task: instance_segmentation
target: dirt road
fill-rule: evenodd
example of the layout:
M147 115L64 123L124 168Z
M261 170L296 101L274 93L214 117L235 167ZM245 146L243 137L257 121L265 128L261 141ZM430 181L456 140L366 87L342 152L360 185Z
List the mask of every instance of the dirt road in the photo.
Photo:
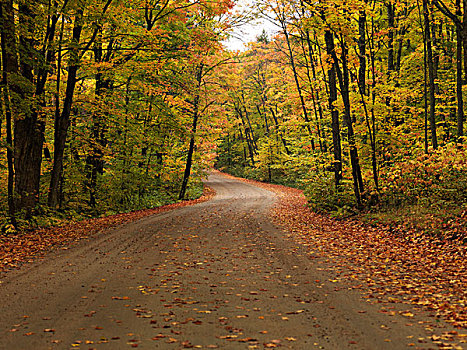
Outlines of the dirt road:
M417 343L417 339L428 335L417 324L407 325L407 319L398 315L390 316L343 286L330 282L332 275L326 272L320 260L292 241L288 234L270 224L267 213L276 195L263 189L218 175L211 175L207 184L218 192L211 201L146 218L100 234L65 250L55 250L42 259L0 276L1 311L0 316L0 349L126 349L134 347L148 349L212 348L229 349L281 348L300 349L395 349L434 348L428 344Z

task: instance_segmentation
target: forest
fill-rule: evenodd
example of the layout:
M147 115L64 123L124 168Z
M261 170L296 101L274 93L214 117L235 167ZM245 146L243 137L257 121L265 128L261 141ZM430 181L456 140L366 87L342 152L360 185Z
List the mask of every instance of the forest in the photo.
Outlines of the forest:
M233 0L29 0L4 0L1 5L1 128L0 189L1 230L8 234L26 227L54 225L66 220L76 220L148 208L199 197L203 191L202 179L212 167L236 176L302 188L313 211L328 213L338 218L356 216L371 223L380 222L449 239L466 239L467 215L467 150L464 133L467 74L467 0L432 0L351 0L286 0L258 1L249 9L238 11ZM274 36L264 32L242 52L226 49L225 44L233 30L256 17L266 18L278 28Z

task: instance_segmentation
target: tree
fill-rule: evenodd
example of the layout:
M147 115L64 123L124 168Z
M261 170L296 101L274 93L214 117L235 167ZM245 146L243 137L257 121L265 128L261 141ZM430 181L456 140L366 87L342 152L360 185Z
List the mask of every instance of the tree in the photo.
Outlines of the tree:
M1 34L2 70L2 79L3 101L6 123L6 137L7 157L8 179L7 190L8 212L12 224L16 228L16 214L14 196L14 165L12 127L12 109L10 97L10 87L14 91L15 87L10 85L10 80L18 71L17 61L15 55L16 54L15 27L13 8L13 1L4 1L0 6L0 16L2 29Z
M447 17L452 20L455 26L456 34L456 88L457 110L457 133L458 141L462 143L462 137L464 134L463 124L465 119L464 114L464 108L462 88L466 79L463 80L462 75L462 54L464 49L464 64L465 74L467 78L467 10L466 12L467 2L463 1L464 12L462 13L460 0L456 0L455 5L455 12L451 11L442 1L437 0L433 0L433 4ZM464 18L461 22L460 18Z
M431 135L431 139L434 150L438 148L438 144L436 128L436 115L435 117L436 109L435 86L435 73L433 57L432 44L432 39L430 31L431 26L429 9L428 0L423 0L424 31L424 39L426 43L427 62L428 68L428 77L429 97L429 101L430 111L429 116Z

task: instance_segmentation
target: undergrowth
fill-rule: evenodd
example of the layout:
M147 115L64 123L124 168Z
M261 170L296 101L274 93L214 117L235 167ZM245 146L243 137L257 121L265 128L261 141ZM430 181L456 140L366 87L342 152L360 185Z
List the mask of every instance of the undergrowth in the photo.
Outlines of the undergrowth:
M344 166L344 177L338 189L334 183L334 174L328 169L310 168L304 161L295 166L290 163L282 169L272 167L271 182L262 167L241 166L226 167L221 169L236 176L303 189L309 205L314 212L326 213L336 218L345 218L354 217L368 224L390 226L395 230L400 232L415 231L422 234L439 238L467 240L467 146L463 144L450 143L436 150L430 150L430 154L425 154L423 149L418 148L382 162L379 172L379 189L375 188L371 171L367 169L364 173L365 191L363 195L363 207L357 209L350 169Z
M122 202L110 199L106 202L101 202L99 206L91 207L84 199L71 201L67 202L67 205L60 209L51 209L44 203L38 204L31 213L27 214L23 212L16 213L17 228L13 226L10 219L7 214L7 210L6 206L1 207L0 226L0 233L9 234L14 234L39 228L45 228L65 225L71 223L93 218L105 217L117 214L127 213L140 210L155 208L179 202L177 197L178 192L166 190L159 190L145 196L144 200L134 201L129 201L122 205ZM203 194L204 184L199 180L191 183L187 189L185 200L192 200L200 198Z

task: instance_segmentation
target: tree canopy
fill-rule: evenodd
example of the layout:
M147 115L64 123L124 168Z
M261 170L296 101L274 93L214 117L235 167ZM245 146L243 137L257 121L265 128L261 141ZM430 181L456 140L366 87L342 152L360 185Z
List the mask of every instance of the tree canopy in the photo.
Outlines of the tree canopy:
M197 197L202 190L201 177L214 165L233 174L305 188L311 207L344 215L389 207L420 206L432 213L432 208L442 209L439 220L458 220L466 211L467 188L464 103L467 74L467 2L431 0L406 1L336 0L317 1L295 0L259 1L253 11L277 25L278 34L270 38L265 31L243 52L231 52L222 46L231 29L246 19L235 12L233 0L173 0L83 0L31 1L5 0L1 6L2 92L1 96L2 180L1 204L6 217L3 230L11 230L23 221L40 223L58 215L87 216L152 207L180 199Z

